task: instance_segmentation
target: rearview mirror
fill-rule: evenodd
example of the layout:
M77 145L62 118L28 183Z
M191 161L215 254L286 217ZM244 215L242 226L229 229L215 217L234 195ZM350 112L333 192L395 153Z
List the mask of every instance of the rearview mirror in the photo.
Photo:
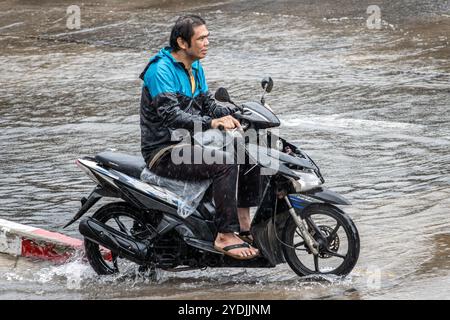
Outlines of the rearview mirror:
M264 92L270 93L273 87L273 81L271 77L264 77L261 82L262 88L266 91Z
M220 87L216 90L215 95L215 99L221 102L231 102L231 100L228 92L227 89L223 88L224 87Z

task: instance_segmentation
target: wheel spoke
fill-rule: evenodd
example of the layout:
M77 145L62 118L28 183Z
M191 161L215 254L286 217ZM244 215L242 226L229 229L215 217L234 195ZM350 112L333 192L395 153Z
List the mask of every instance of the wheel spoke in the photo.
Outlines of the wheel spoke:
M332 232L327 238L329 243L332 241L335 236L336 236L337 232L341 226L341 225L338 221L337 224L335 228L334 228Z
M315 270L316 272L320 272L319 267L319 257L318 255L314 255L314 264Z
M302 238L303 240L304 238L303 237L298 230L299 229L295 229L296 234Z
M136 238L142 239L148 237L146 236L151 235L151 232L147 229L136 233L135 232L133 236Z
M113 252L111 252L113 265L114 265L114 268L116 272L119 271L118 265L117 262L118 254L117 254Z
M294 245L294 248L296 248L300 246L305 244L305 242L303 241Z
M127 235L131 235L130 233L124 225L120 220L118 216L115 216L114 219L122 232L126 233Z
M339 254L336 252L330 250L326 250L325 253L332 256L338 257L344 259L346 258L346 256Z
M293 245L295 246L293 246L295 250L302 251L307 251L307 249L305 248L298 248L301 246L305 244L305 242L303 241L301 242L300 242L296 244Z

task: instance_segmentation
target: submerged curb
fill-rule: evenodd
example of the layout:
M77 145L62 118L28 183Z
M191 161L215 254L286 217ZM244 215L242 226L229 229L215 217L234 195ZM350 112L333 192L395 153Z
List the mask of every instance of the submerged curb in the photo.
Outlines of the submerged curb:
M0 253L4 253L16 256L31 257L59 262L63 262L72 256L77 252L83 251L83 241L78 239L69 237L60 233L52 232L42 229L24 225L6 220L0 218Z

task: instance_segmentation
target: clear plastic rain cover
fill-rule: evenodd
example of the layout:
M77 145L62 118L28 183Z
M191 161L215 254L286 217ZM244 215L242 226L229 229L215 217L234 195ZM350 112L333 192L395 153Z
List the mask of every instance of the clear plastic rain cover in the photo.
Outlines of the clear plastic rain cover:
M150 171L149 169L145 168L141 174L141 180L149 184L159 186L169 191L174 201L178 202L177 212L179 216L185 218L194 213L196 209L203 197L206 191L212 182L212 179L197 181L187 181L171 179L159 176Z
M181 217L185 218L194 213L209 186L211 185L212 179L197 181L190 181L170 179L156 175L146 168L141 172L141 180L149 184L159 186L169 191L174 201L178 202L178 207L177 212ZM197 133L192 137L196 145L202 147L205 152L212 150L216 151L216 156L222 159L227 159L228 156L232 159L233 155L225 151L226 147L233 141L233 137L218 130L211 129L204 132Z

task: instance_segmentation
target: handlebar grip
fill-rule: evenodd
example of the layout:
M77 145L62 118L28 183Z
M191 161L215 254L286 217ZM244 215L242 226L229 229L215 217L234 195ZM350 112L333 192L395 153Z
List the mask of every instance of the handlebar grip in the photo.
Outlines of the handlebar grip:
M219 130L223 131L224 130L224 126L223 125L219 125L218 128Z

